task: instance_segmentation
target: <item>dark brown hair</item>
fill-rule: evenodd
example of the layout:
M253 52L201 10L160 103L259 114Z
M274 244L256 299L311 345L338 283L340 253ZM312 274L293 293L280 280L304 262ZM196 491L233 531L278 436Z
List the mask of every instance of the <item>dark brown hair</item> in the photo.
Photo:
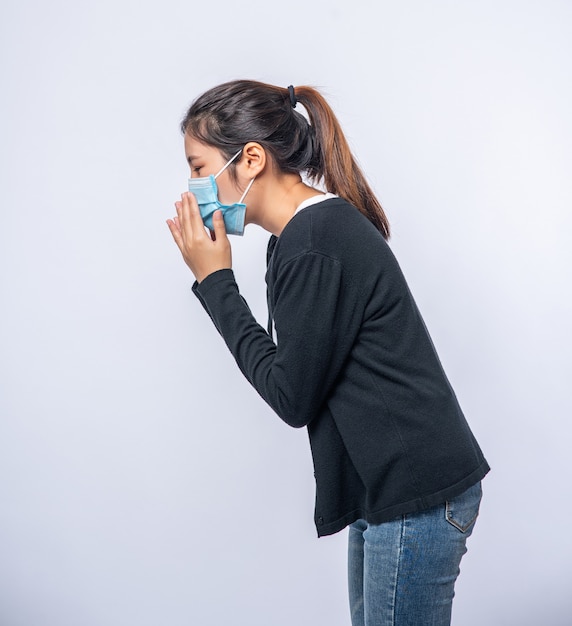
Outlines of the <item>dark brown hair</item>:
M390 233L387 217L354 158L338 121L324 97L314 88L307 86L295 87L295 99L307 110L309 121L293 108L289 89L249 80L236 80L219 85L207 91L193 102L181 124L181 132L190 134L200 141L219 149L228 160L250 141L259 142L271 155L277 168L284 173L305 173L313 184L324 183L325 188L356 206L378 229L387 240Z

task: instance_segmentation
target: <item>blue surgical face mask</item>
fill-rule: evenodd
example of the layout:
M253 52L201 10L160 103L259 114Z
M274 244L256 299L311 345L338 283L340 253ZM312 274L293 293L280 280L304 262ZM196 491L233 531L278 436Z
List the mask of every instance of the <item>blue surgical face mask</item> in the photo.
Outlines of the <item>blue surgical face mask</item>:
M188 183L189 192L193 193L197 201L202 219L207 228L214 231L213 218L213 214L218 210L222 211L227 234L240 235L244 233L246 207L243 201L255 179L251 180L242 196L238 202L229 205L225 205L220 202L218 198L218 190L216 179L241 153L242 149L229 160L217 174L206 177L189 178Z

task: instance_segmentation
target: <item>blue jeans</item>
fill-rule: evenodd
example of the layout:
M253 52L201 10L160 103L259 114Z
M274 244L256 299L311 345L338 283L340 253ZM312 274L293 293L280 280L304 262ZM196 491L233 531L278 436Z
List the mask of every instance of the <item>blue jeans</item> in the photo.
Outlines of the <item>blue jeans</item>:
M478 514L482 493L480 481L459 496L444 504L419 513L405 515L388 522L376 525L369 524L364 520L358 520L349 527L349 592L352 626L450 626L455 581L459 573L459 564L466 551L466 540L471 533Z

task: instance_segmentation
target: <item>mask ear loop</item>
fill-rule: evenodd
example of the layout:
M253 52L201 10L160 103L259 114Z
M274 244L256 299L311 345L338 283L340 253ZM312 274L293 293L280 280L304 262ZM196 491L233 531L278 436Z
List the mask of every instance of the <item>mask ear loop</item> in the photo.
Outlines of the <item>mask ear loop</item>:
M215 180L228 166L241 154L241 153L243 149L240 149L224 166L220 169L218 173L214 175Z
M214 175L215 180L238 156L242 153L243 149L241 149L220 169L218 173ZM243 201L255 180L255 176L249 183L239 201L239 203L243 204Z
M248 184L244 192L239 201L240 204L242 204L247 194L250 189L256 178L255 176Z

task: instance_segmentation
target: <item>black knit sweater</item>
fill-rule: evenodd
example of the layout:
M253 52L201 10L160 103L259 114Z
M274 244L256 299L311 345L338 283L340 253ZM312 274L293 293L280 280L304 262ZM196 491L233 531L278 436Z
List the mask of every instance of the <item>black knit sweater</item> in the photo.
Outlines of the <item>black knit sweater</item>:
M250 383L285 422L294 427L308 426L316 479L315 522L319 536L333 534L360 517L377 524L403 514L420 511L457 496L488 473L488 465L464 417L398 263L379 231L354 207L338 197L304 208L289 221L279 238L271 237L267 281L269 305L276 329L276 343L257 322L239 292L232 270L220 270L192 286Z

